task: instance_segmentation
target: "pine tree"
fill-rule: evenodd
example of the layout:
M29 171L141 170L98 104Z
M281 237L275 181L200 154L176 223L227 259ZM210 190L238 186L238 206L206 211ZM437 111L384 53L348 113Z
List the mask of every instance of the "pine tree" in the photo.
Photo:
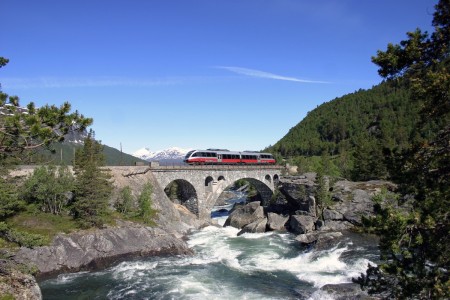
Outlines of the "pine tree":
M103 226L109 213L109 199L112 193L113 188L110 175L109 170L103 168L104 164L104 157L101 144L93 139L91 130L84 142L84 146L76 151L74 167L76 178L74 196L74 201L72 207L72 211L75 219L79 221L82 227L89 227L94 226L99 227Z
M379 51L372 61L380 67L379 74L392 83L400 81L406 82L411 91L412 99L423 104L420 114L421 118L416 131L420 136L420 140L407 151L400 152L394 160L396 169L391 170L399 181L403 195L413 195L409 210L399 210L394 206L378 207L378 214L373 221L373 226L381 237L380 248L383 260L379 267L371 267L358 281L364 286L368 286L370 291L377 292L384 291L387 296L404 299L450 299L450 222L449 218L450 196L450 62L450 0L440 0L436 7L433 22L436 31L430 36L418 30L408 33L408 39L403 41L398 45L389 44L386 51Z

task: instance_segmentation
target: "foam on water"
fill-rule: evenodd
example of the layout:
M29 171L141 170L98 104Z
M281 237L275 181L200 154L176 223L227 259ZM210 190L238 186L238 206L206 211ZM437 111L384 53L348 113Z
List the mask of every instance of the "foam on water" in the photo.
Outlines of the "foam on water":
M351 277L356 277L367 268L369 262L368 255L364 256L359 255L360 246L345 242L331 249L319 251L301 249L291 234L271 232L267 233L237 235L239 229L228 227L208 226L189 235L188 245L196 252L193 256L171 257L156 257L138 261L123 262L102 272L66 274L58 276L56 280L48 281L47 286L54 288L53 297L43 288L45 299L60 299L61 293L73 289L72 296L65 299L77 299L77 297L119 299L285 299L333 299L330 295L318 289L326 284L351 282ZM84 289L74 285L77 284L95 290L89 294L78 294ZM217 220L223 224L227 217ZM95 288L98 284L102 288Z

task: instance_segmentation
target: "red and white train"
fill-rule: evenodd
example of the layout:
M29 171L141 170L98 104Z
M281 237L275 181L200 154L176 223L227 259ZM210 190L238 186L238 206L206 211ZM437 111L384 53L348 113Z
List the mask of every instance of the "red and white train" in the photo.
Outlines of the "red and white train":
M209 149L205 150L193 150L188 152L185 157L184 162L191 165L200 164L244 164L242 165L268 164L272 165L276 163L274 157L269 153L263 153L252 151L245 151L241 152L231 151L224 149Z

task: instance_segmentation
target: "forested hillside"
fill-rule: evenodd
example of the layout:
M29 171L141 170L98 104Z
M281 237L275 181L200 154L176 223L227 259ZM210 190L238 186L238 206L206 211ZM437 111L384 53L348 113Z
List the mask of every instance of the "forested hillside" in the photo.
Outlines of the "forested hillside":
M77 149L83 147L83 144L69 143L55 143L52 147L54 150L54 154L47 150L42 150L34 159L35 163L43 162L68 165L73 165L74 154ZM116 166L125 165L127 166L134 165L138 162L147 164L147 162L131 155L122 152L114 148L110 147L106 145L102 145L103 149L103 153L105 158L105 164L109 166Z
M381 140L384 146L391 148L396 147L403 147L409 144L409 140L418 116L418 105L412 103L406 90L402 88L395 88L385 83L383 83L369 90L360 90L323 104L312 111L299 123L294 127L279 141L269 149L288 157L298 155L321 155L325 152L331 155L339 154L345 151L350 151L363 140L375 137Z
M378 166L378 171L370 173L375 177L383 177L386 171L383 165L383 151L390 150L400 150L409 146L412 141L419 138L414 129L417 122L420 108L418 102L412 102L408 90L400 84L386 83L384 82L368 90L360 90L325 103L308 113L306 117L294 127L279 141L266 150L273 152L293 161L297 164L308 164L307 158L316 156L329 157L338 170L337 175L352 177L354 170L363 167L361 164L369 163L373 171ZM364 179L365 174L358 169L358 176Z

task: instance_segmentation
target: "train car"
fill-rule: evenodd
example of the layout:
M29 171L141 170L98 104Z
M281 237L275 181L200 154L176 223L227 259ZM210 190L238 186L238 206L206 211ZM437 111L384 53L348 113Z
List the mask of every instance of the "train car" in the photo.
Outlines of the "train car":
M262 153L254 151L247 151L241 152L231 151L224 149L209 149L205 150L192 150L187 153L184 159L185 163L193 165L202 164L223 164L238 165L242 164L246 165L265 164L275 164L276 162L272 155L269 153Z

